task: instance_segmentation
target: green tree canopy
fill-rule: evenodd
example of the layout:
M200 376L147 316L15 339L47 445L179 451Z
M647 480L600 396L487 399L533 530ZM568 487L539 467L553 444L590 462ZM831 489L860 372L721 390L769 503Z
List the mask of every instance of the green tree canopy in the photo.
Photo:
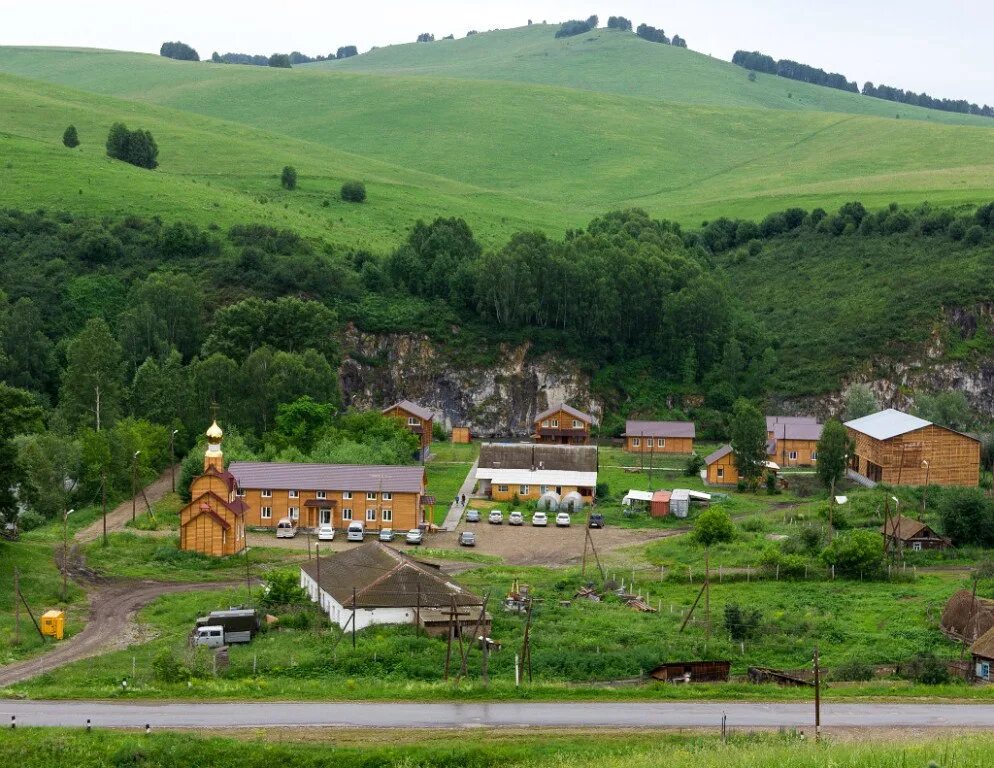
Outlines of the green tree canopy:
M74 148L79 146L80 142L77 130L74 125L69 125L64 131L62 139L63 144L68 148Z
M90 426L97 430L110 426L121 415L123 407L122 381L123 367L121 347L113 337L107 324L102 318L92 318L69 344L66 355L67 361L62 377L59 408L68 425L72 427Z
M847 421L867 416L880 410L880 403L867 384L853 384L847 391L845 397L845 420Z
M975 419L966 396L964 392L957 390L949 390L932 394L923 393L916 396L914 413L918 416L941 426L960 431L968 430L974 425Z
M821 438L817 445L817 470L819 478L828 491L834 494L835 485L845 477L849 455L851 454L853 447L845 427L837 419L832 419L824 425Z
M830 545L823 550L821 557L826 564L835 567L836 574L854 577L862 575L872 576L878 573L883 563L883 552L880 534L874 530L860 529L843 534L832 541Z
M768 440L765 417L757 407L747 400L739 398L734 405L731 423L731 445L734 451L736 467L740 475L749 485L754 486L758 483L763 471L764 463L768 460L767 447Z
M694 539L707 549L716 544L731 541L735 535L735 527L730 515L719 507L711 507L700 514L694 524L693 534Z

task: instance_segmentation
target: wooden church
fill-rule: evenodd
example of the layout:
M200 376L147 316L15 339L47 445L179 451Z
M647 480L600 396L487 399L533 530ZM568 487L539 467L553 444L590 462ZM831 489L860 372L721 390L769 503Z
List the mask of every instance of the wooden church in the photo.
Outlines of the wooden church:
M237 494L237 483L233 475L225 469L221 443L223 432L215 420L206 433L208 444L204 459L204 472L191 482L191 500L180 512L180 549L195 552L218 557L240 553L245 547L245 512L247 505Z

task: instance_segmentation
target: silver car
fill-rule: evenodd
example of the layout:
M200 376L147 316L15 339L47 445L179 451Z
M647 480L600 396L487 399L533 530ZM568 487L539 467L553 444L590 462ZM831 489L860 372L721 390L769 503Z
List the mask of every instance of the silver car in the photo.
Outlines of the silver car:
M415 528L408 531L405 537L406 543L410 545L419 545L423 543L423 530Z

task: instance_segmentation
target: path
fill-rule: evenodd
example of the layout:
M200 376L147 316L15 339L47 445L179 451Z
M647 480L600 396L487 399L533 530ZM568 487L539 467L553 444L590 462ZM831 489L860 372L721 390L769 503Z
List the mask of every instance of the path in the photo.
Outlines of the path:
M437 703L306 702L236 702L118 703L75 701L20 701L0 701L0 721L7 722L16 714L18 725L83 727L89 717L96 727L143 727L146 723L155 728L232 728L288 726L335 726L392 728L529 727L608 728L718 727L724 714L729 728L807 728L813 731L814 703L756 702L657 702ZM994 707L985 704L827 703L822 705L823 727L871 727L932 728L959 727L988 728L994 726Z
M99 655L108 651L128 647L136 637L135 616L140 609L162 595L193 590L220 589L232 586L231 582L184 583L144 581L121 581L93 587L89 593L89 614L85 628L78 634L53 646L50 651L24 661L0 667L0 688L31 678L75 661Z
M458 525L465 509L461 504L452 503L441 527L444 531L454 531ZM475 478L478 462L478 458L471 466L466 478L458 491L459 496L465 495L467 502L471 497L476 483Z
M153 504L160 500L171 491L172 473L168 467L155 481L145 487L144 492L149 504ZM132 516L132 499L128 498L107 514L107 533L123 529ZM103 536L103 518L98 518L92 524L76 533L75 537L78 542L91 542ZM136 508L139 515L146 510L144 497L140 493L135 497L137 502ZM177 480L179 473L179 466L177 465Z

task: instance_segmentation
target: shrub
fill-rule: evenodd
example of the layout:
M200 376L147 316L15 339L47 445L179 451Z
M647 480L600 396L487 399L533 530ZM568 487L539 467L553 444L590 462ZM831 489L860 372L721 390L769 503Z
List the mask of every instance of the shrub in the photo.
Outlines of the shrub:
M149 131L139 129L131 131L122 123L115 123L110 129L106 144L107 155L112 158L117 159L142 168L153 169L158 166L157 158L158 152L157 144Z
M688 458L684 470L684 474L687 476L694 476L698 475L701 469L705 466L703 458L696 453L692 453Z
M833 668L830 675L831 679L835 681L867 681L872 680L875 676L875 669L873 665L865 661L858 659L850 659L840 663Z
M979 225L973 225L967 229L963 239L968 245L978 245L984 240L984 229Z
M700 514L695 522L693 535L696 541L707 548L718 543L731 541L735 535L735 526L730 516L723 510L715 507L711 507Z
M39 527L46 523L46 518L41 514L33 510L28 509L23 511L18 515L17 520L18 528L22 531L29 531Z
M828 566L834 566L837 575L858 576L872 576L877 574L882 567L883 557L881 539L878 532L867 530L856 530L836 538L821 554L822 559Z
M167 683L173 683L182 682L190 678L190 672L174 655L170 649L164 649L152 660L152 668L155 679Z
M291 570L275 570L269 572L266 577L262 595L262 604L268 608L273 608L306 605L310 602L308 594L299 584L297 575Z
M296 189L298 176L296 169L292 166L285 166L282 171L281 178L281 184L285 189L290 190Z
M367 196L364 183L360 181L350 181L343 184L341 191L341 196L344 201L357 203L361 203L365 201Z
M761 566L771 575L775 574L784 579L803 578L806 574L807 561L804 557L794 554L784 554L771 545L764 552L760 562Z
M62 139L62 141L65 147L72 148L79 146L80 142L77 131L74 125L70 125L65 129Z
M938 659L932 653L924 652L916 655L901 665L900 669L904 676L917 683L931 685L944 684L950 682L950 675L945 663Z
M597 498L602 499L607 498L610 493L610 489L608 483L602 481L597 483L595 490L595 494Z
M941 494L938 506L943 531L958 546L974 544L988 546L994 542L994 504L980 489L962 488L945 489Z
M757 609L744 609L735 603L729 603L724 606L724 626L733 641L742 641L753 635L758 628L762 618L761 612Z

